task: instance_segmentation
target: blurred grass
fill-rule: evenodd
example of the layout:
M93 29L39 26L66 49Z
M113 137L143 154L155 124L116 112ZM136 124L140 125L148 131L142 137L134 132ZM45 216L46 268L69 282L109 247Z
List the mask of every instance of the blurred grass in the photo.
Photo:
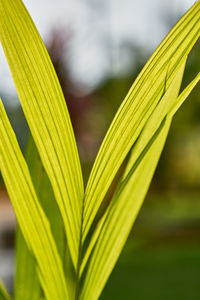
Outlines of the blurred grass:
M200 236L200 200L200 196L197 192L192 198L191 193L182 195L177 195L172 193L172 195L164 196L148 197L143 207L129 239L100 299L103 300L113 299L140 300L192 300L200 299L200 287L199 283L200 271L200 241L198 237Z
M164 243L150 247L133 251L129 251L132 247L132 241L129 240L117 266L114 271L100 299L121 299L130 299L141 300L145 299L164 300L185 300L200 299L199 276L200 278L200 243L189 243L174 244Z

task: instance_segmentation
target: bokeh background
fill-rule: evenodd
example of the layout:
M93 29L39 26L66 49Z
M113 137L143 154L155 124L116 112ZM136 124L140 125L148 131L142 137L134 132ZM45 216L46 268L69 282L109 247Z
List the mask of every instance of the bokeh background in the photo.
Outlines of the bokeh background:
M166 34L183 14L195 1L187 0L69 0L24 0L40 32L49 52L60 80L73 125L81 159L85 183L93 162L106 131L119 106L139 72L153 51ZM200 124L200 86L197 86L187 101L175 116L169 136L155 175L152 184L128 241L112 274L100 299L130 299L141 300L146 299L187 300L200 299ZM14 271L14 232L16 221L1 177L0 182L0 276L11 291ZM2 49L0 47L0 94L23 151L25 151L29 131L21 109ZM188 61L182 88L200 71L200 43L198 42L192 51Z

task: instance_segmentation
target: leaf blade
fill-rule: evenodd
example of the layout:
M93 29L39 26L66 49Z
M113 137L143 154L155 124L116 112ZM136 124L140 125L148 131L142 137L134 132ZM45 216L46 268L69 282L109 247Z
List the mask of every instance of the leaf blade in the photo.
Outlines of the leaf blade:
M161 139L158 139L156 146L158 148L156 156L155 153L155 146L153 149L153 154L149 159L150 150L147 155L146 163L142 162L135 173L134 195L136 198L137 189L137 185L142 184L135 179L141 179L143 186L143 194L140 194L137 198L137 205L134 206L135 214L129 214L129 210L133 212L130 201L126 208L123 207L119 194L118 195L118 201L113 201L108 213L108 216L105 221L95 247L91 258L81 294L81 300L92 299L98 299L99 296L115 263L128 236L129 231L133 223L140 208L141 201L144 197L150 183L157 160L155 161L160 150L158 146L159 144L162 148L169 129L170 124L166 124L165 131L161 131ZM151 169L146 166L148 162L152 162L152 158L155 164L151 166ZM122 234L116 234L120 232L120 228L126 228ZM128 195L122 194L121 197L128 199ZM113 231L112 235L108 236L112 230ZM103 255L101 250L105 251ZM145 169L147 173L144 173ZM133 188L133 181L132 186Z
M48 54L38 33L30 17L21 0L0 0L0 38L14 81L24 113L38 149L44 166L52 185L58 205L60 209L65 226L66 233L73 262L76 267L78 254L82 204L83 192L83 184L82 175L78 153L72 128L69 116L62 91Z
M198 1L184 16L171 31L154 53L136 80L118 111L112 123L100 149L93 167L86 189L85 195L83 233L83 243L96 214L110 185L120 166L143 128L146 121L158 103L166 83L167 88L171 83L176 72L187 56L195 42L198 38L200 33L200 1ZM169 75L165 83L165 77L168 72Z
M181 93L177 99L176 103L174 104L169 113L170 116L174 116L176 112L184 102L195 87L198 84L200 80L200 71L196 76Z
M171 89L166 96L173 99L169 105L165 98L161 101L148 121L141 135L134 146L120 184L113 198L110 206L102 219L103 224L100 223L101 229L98 237L94 236L97 242L92 255L87 272L82 294L81 299L97 299L101 292L119 256L142 204L161 153L169 130L172 118L177 110L182 104L200 80L200 74L198 74L192 82L186 87L182 93L178 96L179 91L185 66L185 61L176 77L175 83L171 85ZM92 246L96 242L92 241ZM160 108L162 113L159 113ZM91 254L90 244L89 249ZM88 260L88 255L86 251L87 257Z
M15 270L14 287L14 299L17 300L38 300L40 297L41 289L39 280L36 269L36 265L35 260L33 255L28 248L25 241L21 231L19 227L17 230L16 237L15 248L16 256L15 254L16 261L15 266L16 272Z
M0 101L0 160L1 172L5 183L21 229L28 245L31 251L33 252L38 264L38 273L47 299L68 299L68 294L63 269L49 225L49 223L41 207L36 195L27 166L20 149L16 138L5 112L2 101Z
M30 134L28 141L25 153L25 158L30 171L31 177L42 207L50 223L51 228L54 239L62 262L64 261L64 254L66 250L64 246L65 235L64 234L64 228L62 222L61 216L56 203L50 183L46 174L44 170L36 147L32 137ZM15 247L16 249L16 260L16 268L15 275L14 290L15 300L39 300L41 292L41 288L36 268L36 263L33 255L26 244L20 229L19 227L17 231ZM69 283L68 288L69 290Z
M11 298L6 289L5 286L4 286L2 281L0 279L0 300L11 300Z

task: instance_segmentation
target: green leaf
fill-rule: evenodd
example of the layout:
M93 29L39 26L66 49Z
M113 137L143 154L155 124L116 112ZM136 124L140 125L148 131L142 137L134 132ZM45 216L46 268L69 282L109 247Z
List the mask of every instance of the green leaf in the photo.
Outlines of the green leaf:
M17 300L36 300L40 299L41 290L38 276L36 268L36 263L33 255L30 250L29 252L28 246L27 246L21 231L19 228L17 230L15 246L16 260L15 258L16 264L15 262L16 268L14 282L14 299Z
M0 281L0 300L11 300L11 298L3 284L1 280Z
M65 254L66 247L66 243L64 233L64 229L61 215L53 193L52 188L41 162L37 149L32 136L30 136L28 142L26 151L25 156L26 161L30 171L32 181L39 199L41 205L50 223L52 233L60 256L63 262Z
M133 148L131 157L129 158L129 162L127 167L122 176L125 177L141 154L159 127L161 123L166 115L169 109L173 106L172 104L176 99L179 91L185 66L185 61L179 71L175 79L172 83L168 89L164 94L151 116L148 120L146 125L141 135L139 136L138 141ZM107 210L103 218L99 222L97 228L94 233L84 256L81 268L82 272L84 267L85 266L90 254L97 239L100 231L103 225L103 220L107 212ZM169 98L172 101L168 101Z
M17 229L15 247L15 266L16 266L14 282L14 300L37 300L40 298L41 290L40 284L36 268L37 264L36 265L35 259L31 251L29 251L28 247L25 241L21 231L19 227ZM41 179L41 164L37 152L35 148L34 143L31 137L29 137L28 143L25 155L25 158L30 171L31 177L35 188L40 199L39 191L39 187Z
M106 218L108 213L108 208L102 217L99 221L95 229L94 233L93 233L90 241L85 253L83 256L81 263L80 270L80 277L81 277L89 259L95 245L100 233L102 229Z
M0 163L2 175L8 191L9 196L13 206L18 221L24 237L29 248L34 255L37 261L37 269L41 284L47 299L50 300L56 299L60 300L69 299L63 270L61 260L58 253L55 242L52 235L49 223L45 215L39 202L33 186L29 171L20 149L16 138L5 112L2 101L0 101Z
M113 268L123 247L143 200L146 192L147 191L162 149L160 147L158 153L152 145L157 138L158 132L163 120L167 114L168 110L172 107L172 103L174 103L178 95L185 66L185 62L184 62L171 85L163 96L146 123L144 128L137 141L134 145L126 168L121 180L119 187L114 195L110 207L107 208L105 220L101 226L99 235L95 234L93 239L96 238L97 242L87 271L83 289L83 299L97 299ZM159 140L159 145L163 147L166 136L161 130L163 136ZM146 154L151 163L144 163ZM129 177L135 176L136 185ZM138 172L137 170L142 168L142 172ZM151 150L152 146L154 150L154 154ZM148 178L145 172L148 170ZM140 167L143 163L145 167ZM130 188L132 192L127 192ZM88 248L92 248L90 244Z
M83 287L80 299L98 299L99 296L115 263L128 236L131 227L136 217L149 186L151 180L161 152L170 126L169 120L162 128L158 134L157 138L153 141L150 150L146 152L146 154L130 179L127 185L127 183L118 191L113 200L99 237L90 261Z
M84 241L99 208L112 182L124 160L143 129L148 119L160 101L164 92L168 90L180 66L184 61L198 38L200 34L200 1L197 1L193 6L180 20L170 32L157 49L147 63L137 78L119 109L110 127L102 144L93 167L87 186L85 194L83 222L83 241Z
M128 236L134 222L142 204L150 183L164 145L171 122L172 118L176 111L188 96L200 79L200 73L195 78L181 94L177 97L183 74L185 65L184 63L177 75L172 85L150 117L132 150L128 163L120 184L112 200L111 204L99 224L84 258L83 262L84 266L90 254L92 253L91 259L89 264L84 283L81 299L97 299L101 292L119 256ZM166 96L171 99L171 104L169 107ZM94 253L91 251L94 246Z
M145 148L153 137L156 132L167 115L169 111L171 111L177 101L178 96L183 76L185 68L186 58L182 65L177 72L177 74L168 89L164 94L157 106L147 121L142 131L138 137L137 141L133 147L126 169L122 177L125 178L131 169L136 163Z
M44 211L50 223L51 228L54 239L59 253L62 261L64 261L65 246L64 231L63 225L60 213L57 206L48 178L43 168L37 149L33 140L32 136L30 136L28 142L27 148L25 154L25 158L29 168L32 180L41 204ZM36 270L36 264L33 255L29 250L20 230L18 228L15 249L16 247L16 266L15 279L14 290L15 300L35 300L39 300L41 292L40 284Z
M0 0L0 38L11 72L23 110L46 172L49 177L63 220L67 237L69 247L74 265L77 266L80 233L81 221L81 215L83 195L83 184L82 175L77 148L68 112L62 91L48 54L38 32L21 0Z
M74 272L69 252L68 246L65 239L64 230L62 219L56 203L54 195L52 190L51 185L45 172L42 165L37 149L33 140L32 135L29 138L25 156L30 172L32 180L38 196L41 205L50 223L51 228L52 232L59 254L61 258L64 269L65 274L67 281L67 285L69 294L69 298L73 297L74 289ZM37 279L33 277L38 274L34 273L35 263L32 258L33 256L27 248L21 238L20 241L19 250L17 242L16 256L17 266L15 280L15 299L17 295L19 300L23 299L26 300L25 295L32 300L34 294L37 300L36 294L40 292L40 287L37 286ZM25 270L23 267L25 263L25 258L28 267ZM32 278L32 282L30 279L30 286L28 286L27 278ZM26 289L23 289L24 283Z
M170 110L168 114L171 116L175 116L174 115L177 111L187 98L197 84L199 83L200 79L200 71L195 78L191 82L182 92L177 99L173 106Z

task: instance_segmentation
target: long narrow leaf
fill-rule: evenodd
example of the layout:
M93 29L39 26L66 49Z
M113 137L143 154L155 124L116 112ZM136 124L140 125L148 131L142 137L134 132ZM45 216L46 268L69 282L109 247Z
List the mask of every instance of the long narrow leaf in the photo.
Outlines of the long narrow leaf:
M178 108L184 101L198 82L200 79L199 73L196 77L179 96L174 98L174 103L163 116L162 122L158 125L157 118L158 117L157 110L153 113L149 121L146 125L134 148L121 183L113 198L111 205L101 225L101 231L98 237L96 246L95 246L85 279L81 299L97 299L101 292L118 258L142 204L161 153L169 130L172 118ZM149 131L151 131L153 127L151 126L157 124L157 129L145 148L142 147ZM177 93L180 85L181 73L185 69L181 68L180 71L176 81L177 85ZM143 149L140 156L137 161L135 160L137 151L134 149ZM172 89L176 90L176 83Z
M68 299L68 294L62 265L50 228L49 223L43 211L39 202L32 183L29 171L20 149L16 138L5 112L2 101L0 101L0 161L1 171L13 206L21 229L28 246L33 253L37 261L38 272L43 289L47 299L50 300L64 300Z
M30 172L33 183L41 205L50 223L51 230L62 262L67 282L67 286L70 300L73 296L74 290L74 280L75 282L74 273L74 269L72 264L71 257L69 251L68 244L65 237L64 230L63 221L54 196L51 185L43 167L35 144L32 137L30 136L27 147L26 151L25 156Z
M62 261L64 260L64 253L66 249L65 241L64 239L63 224L60 212L59 212L50 183L43 167L35 144L31 135L29 138L25 155L25 159L29 168L34 187L39 198L40 203L50 223L51 228L54 239L56 243L57 248Z
M194 45L200 34L200 1L197 1L189 11L179 21L159 46L147 63L133 85L117 113L111 125L100 149L91 173L86 190L85 195L83 226L83 242L100 206L119 168L140 134L146 122L159 102L164 91L167 90L180 66L183 62Z
M36 268L37 265L32 252L29 249L25 241L21 231L19 227L17 230L15 246L15 250L16 254L15 253L16 269L14 283L14 299L17 300L37 300L40 298L41 290L40 282L38 276Z
M174 116L177 111L187 98L190 94L196 85L199 83L200 79L200 71L195 78L188 85L182 92L177 99L176 103L173 106L170 110L169 113L170 116Z
M46 49L28 13L21 0L0 0L0 38L14 81L23 110L43 163L52 185L58 205L60 209L64 223L68 242L73 261L75 266L77 265L79 242L83 193L83 185L82 174L76 144L69 116L61 88Z
M128 236L129 230L133 223L140 208L143 199L147 191L156 166L165 141L170 125L169 121L161 130L158 137L153 144L150 151L148 151L146 155L135 172L128 189L122 190L120 194L118 193L116 197L113 201L99 237L90 262L84 283L80 300L94 300L98 298L111 272L125 242ZM124 201L127 200L126 206L124 206ZM130 193L130 186L131 188L131 196Z
M33 254L29 249L24 238L22 233L19 227L17 229L15 247L15 264L16 268L15 272L14 289L14 300L22 300L20 299L28 300L39 300L41 292L41 288L36 268L37 265ZM25 155L25 158L30 171L31 177L35 188L40 200L39 188L41 180L41 168L35 147L31 137L29 139Z
M186 60L186 58L182 65L178 71L176 76L166 92L160 101L150 117L147 121L145 125L143 130L139 136L138 139L131 152L131 156L129 159L129 161L125 171L123 175L123 178L125 178L144 150L158 129L161 124L168 113L174 106L177 101L178 95L180 89L185 68Z
M57 206L48 178L44 170L35 145L32 136L30 136L28 142L25 154L25 158L30 171L31 177L42 207L49 220L55 242L62 261L64 261L64 254L66 249L64 245L64 234L63 225L60 213ZM18 228L17 232L16 245L16 268L15 277L14 292L15 300L38 300L40 297L41 289L40 284L36 270L36 263L33 254L29 250L19 228Z
M159 127L167 113L173 105L173 101L175 103L179 90L181 83L184 70L185 66L185 62L184 62L177 75L175 79L172 83L167 91L163 96L156 108L147 122L148 124L143 131L143 133L140 137L140 139L133 148L131 157L129 158L129 162L128 166L122 176L125 177L141 154ZM90 254L97 239L99 234L100 229L103 225L103 220L105 216L100 221L96 230L92 237L91 241L82 262L81 271L83 271ZM108 213L106 211L105 215ZM170 101L167 100L170 99Z
M0 300L11 300L11 298L3 284L1 280L0 281Z
M119 194L115 193L113 202L118 202L122 211L115 228L113 231L113 224L107 227L107 232L104 231L104 227L108 224L109 216L113 204L111 204L111 208L108 208L105 214L105 221L101 220L100 225L101 229L97 229L87 250L83 263L84 264L87 259L96 240L101 238L102 232L104 232L105 239L107 238L106 233L110 236L109 242L104 245L101 239L102 247L100 247L99 252L95 252L92 258L86 277L86 282L90 277L94 269L96 274L104 271L104 267L100 264L95 266L93 258L96 254L97 261L100 255L104 261L104 265L107 258L111 258L106 251L105 247L112 247L112 243L113 245L112 261L110 264L110 268L105 277L105 282L110 273L127 237L127 232L129 232L131 225L135 218L135 212L137 212L139 202L140 204L143 194L146 189L143 185L141 191L137 189L138 193L135 201L132 194L125 202L120 202ZM142 162L144 150L146 146L146 152L150 151L152 143L151 140L155 138L155 134L169 110L175 102L178 95L185 67L185 62L184 62L171 85L160 101L147 122L142 133L133 147L130 158L122 179L125 182L126 177L137 161L139 161L135 168L136 170ZM132 217L132 219L127 217L126 222L129 218L129 223L120 222L124 215L124 211ZM117 233L123 243L115 244L116 235L116 231L121 231ZM96 287L95 285L94 290L98 290L97 286L101 289L101 283L97 283ZM129 202L135 203L130 211ZM90 294L94 293L93 289L90 286ZM148 188L149 184L148 179L146 183ZM113 218L113 222L116 223L116 218ZM116 208L115 215L119 213ZM100 235L98 234L99 230L101 231ZM121 227L117 227L119 223ZM118 195L119 199L118 200L116 195ZM98 248L98 241L96 246ZM86 292L88 298L88 292ZM171 102L168 101L170 98Z

